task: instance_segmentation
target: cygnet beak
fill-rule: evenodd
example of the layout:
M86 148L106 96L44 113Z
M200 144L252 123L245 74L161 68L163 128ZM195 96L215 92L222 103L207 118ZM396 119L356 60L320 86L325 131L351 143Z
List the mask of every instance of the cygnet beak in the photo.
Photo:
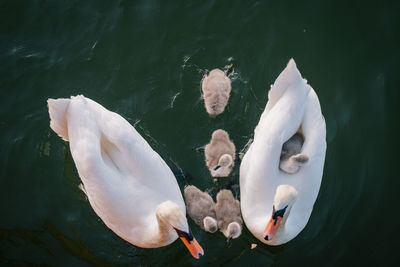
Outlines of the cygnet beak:
M213 170L216 171L220 168L222 167L219 165L216 166L216 168L215 166Z

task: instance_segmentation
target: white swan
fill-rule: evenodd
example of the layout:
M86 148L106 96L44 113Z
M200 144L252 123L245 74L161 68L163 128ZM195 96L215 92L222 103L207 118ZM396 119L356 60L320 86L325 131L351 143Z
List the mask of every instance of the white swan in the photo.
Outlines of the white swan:
M130 124L118 114L109 111L96 102L82 96L77 96L70 99L48 99L48 105L51 122L50 127L63 139L70 142L70 150L90 203L93 209L106 225L120 237L136 246L147 248L161 247L172 243L179 236L194 257L198 258L203 254L203 250L191 233L185 215L185 205L177 182L170 169L162 159Z
M292 58L286 67L276 80L268 95L269 100L257 126L255 130L254 140L243 158L240 169L241 208L244 221L247 227L254 236L264 243L271 245L277 245L285 243L294 238L307 224L320 188L324 163L326 147L326 127L317 95L314 91L301 76ZM308 156L309 160L294 174L286 173L279 169L280 157L283 144L300 129L305 139L301 153ZM283 187L277 192L278 185L288 185ZM278 227L267 227L269 222Z

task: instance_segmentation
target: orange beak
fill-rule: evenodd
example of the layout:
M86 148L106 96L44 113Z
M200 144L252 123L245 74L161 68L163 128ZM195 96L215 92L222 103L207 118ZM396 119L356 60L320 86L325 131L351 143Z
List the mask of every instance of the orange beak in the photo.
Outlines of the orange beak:
M193 236L192 240L190 240L185 236L180 236L180 238L185 245L188 249L193 257L197 259L198 259L205 254L202 248L195 238Z
M282 217L278 216L277 217L276 219L271 218L268 223L263 235L263 238L268 241L268 240L272 240L282 220Z

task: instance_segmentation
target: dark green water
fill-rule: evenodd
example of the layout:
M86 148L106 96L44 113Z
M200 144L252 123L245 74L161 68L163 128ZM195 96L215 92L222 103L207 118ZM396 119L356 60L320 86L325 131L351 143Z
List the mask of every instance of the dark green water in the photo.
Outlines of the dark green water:
M0 1L0 212L0 265L44 264L58 266L119 265L143 266L186 265L271 266L302 265L311 266L396 265L397 237L399 222L398 128L399 70L399 2L377 1L341 2L335 1L180 1L84 1ZM132 246L115 235L98 218L77 186L80 182L68 146L50 130L46 99L82 94L125 117L166 161L176 175L181 188L188 182L214 194L220 189L228 186L238 193L239 161L231 178L214 183L205 166L203 153L195 149L207 143L213 130L223 128L229 132L238 150L242 149L252 134L267 101L267 90L292 56L300 70L318 94L327 125L327 154L321 190L308 225L297 238L278 248L260 244L247 230L227 249L223 235L202 232L190 222L195 235L205 250L205 255L199 262L192 258L181 242L157 249L143 249ZM200 96L200 81L206 71L217 67L221 68L233 64L232 94L226 111L215 119L208 118ZM250 243L258 243L258 248L251 250Z

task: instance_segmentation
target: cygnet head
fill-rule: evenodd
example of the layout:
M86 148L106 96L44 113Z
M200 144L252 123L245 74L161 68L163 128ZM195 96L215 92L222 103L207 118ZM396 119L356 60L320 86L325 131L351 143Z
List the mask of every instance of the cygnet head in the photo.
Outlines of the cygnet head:
M179 206L175 202L169 201L165 201L157 206L156 211L156 216L159 222L159 224L163 224L168 227L172 230L176 232L179 237L188 249L194 258L198 259L205 254L202 248L193 236L189 228L187 220Z
M220 158L217 165L212 169L211 174L214 177L224 177L229 176L230 173L233 167L233 159L231 155L227 154L223 154Z
M284 225L292 207L297 199L298 193L296 189L292 186L288 185L281 185L278 186L275 194L273 208L271 217L264 232L263 236L265 240L272 240L274 237L278 229Z
M218 230L217 221L213 218L209 216L206 216L203 220L205 230L211 233L215 233Z
M227 241L229 244L231 240L234 239L238 238L241 234L242 230L242 228L240 224L236 222L231 222L228 226L225 232L223 232L223 233L227 239Z

